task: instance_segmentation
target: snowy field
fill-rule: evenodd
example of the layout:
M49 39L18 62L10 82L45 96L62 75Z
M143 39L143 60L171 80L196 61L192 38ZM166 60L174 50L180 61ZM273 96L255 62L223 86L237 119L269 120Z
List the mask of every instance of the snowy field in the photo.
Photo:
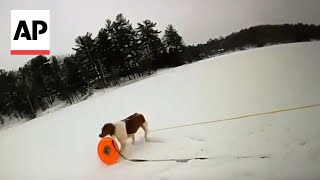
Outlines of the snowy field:
M101 163L97 155L96 148L100 139L98 135L103 124L120 120L135 112L143 113L147 119L151 130L253 114L320 103L320 42L309 42L274 46L238 52L209 59L161 72L154 76L105 93L100 92L87 100L43 115L38 118L14 127L0 130L0 180L68 180L145 179L157 179L161 180L178 179L191 180L195 179L280 180L320 180L320 107L311 108L221 122L191 126L167 130L150 132L151 142L144 142L143 134L139 134L134 145L130 144L124 154L129 158L151 159L186 158L206 157L208 160L192 160L185 162L130 162L120 159L117 164L110 166Z

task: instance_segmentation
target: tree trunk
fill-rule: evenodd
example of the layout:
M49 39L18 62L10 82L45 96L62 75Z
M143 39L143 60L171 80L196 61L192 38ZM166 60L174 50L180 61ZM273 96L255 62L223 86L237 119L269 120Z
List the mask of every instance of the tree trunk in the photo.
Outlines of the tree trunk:
M22 113L19 111L19 114L22 120L23 116Z
M27 96L27 100L31 110L33 118L37 117L36 116L36 114L33 107L28 95Z
M4 124L4 120L0 114L0 119L2 126Z
M106 82L104 73L102 67L101 61L98 59L97 59L100 69L102 77L102 82L105 89L106 86Z

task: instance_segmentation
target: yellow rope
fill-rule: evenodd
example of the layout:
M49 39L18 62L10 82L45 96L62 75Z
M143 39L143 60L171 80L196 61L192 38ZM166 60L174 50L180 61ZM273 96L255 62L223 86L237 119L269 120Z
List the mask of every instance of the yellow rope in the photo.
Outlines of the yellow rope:
M208 121L204 122L189 124L177 126L170 127L157 129L153 130L151 130L151 132L172 129L184 127L198 125L204 124L213 123L224 121L228 121L241 119L251 117L260 116L264 115L273 114L290 111L305 109L310 108L319 107L320 105L320 104L313 104L315 105L310 105L297 107L285 109L271 111L269 112L264 112L260 113L252 114L241 116L230 118L228 118L217 120Z

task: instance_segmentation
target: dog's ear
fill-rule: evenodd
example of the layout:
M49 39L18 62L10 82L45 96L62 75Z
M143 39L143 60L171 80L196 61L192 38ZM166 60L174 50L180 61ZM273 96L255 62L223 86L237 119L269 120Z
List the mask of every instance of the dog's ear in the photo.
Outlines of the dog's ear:
M114 134L115 130L115 128L113 124L109 123L107 124L105 124L101 130L101 135L100 133L99 137L102 138L108 135L112 136Z
M114 135L115 131L115 126L113 124L109 123L105 125L107 130L108 134L112 135L110 136Z

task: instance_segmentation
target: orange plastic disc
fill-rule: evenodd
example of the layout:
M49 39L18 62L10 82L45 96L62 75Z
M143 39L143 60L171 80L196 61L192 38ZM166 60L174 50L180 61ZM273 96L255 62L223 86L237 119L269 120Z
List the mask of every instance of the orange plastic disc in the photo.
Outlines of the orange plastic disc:
M119 149L117 144L113 139L109 137L104 137L106 138L102 138L99 143L98 146L97 151L98 149L98 153L100 160L106 164L111 165L117 162L119 157L119 152L118 154Z

